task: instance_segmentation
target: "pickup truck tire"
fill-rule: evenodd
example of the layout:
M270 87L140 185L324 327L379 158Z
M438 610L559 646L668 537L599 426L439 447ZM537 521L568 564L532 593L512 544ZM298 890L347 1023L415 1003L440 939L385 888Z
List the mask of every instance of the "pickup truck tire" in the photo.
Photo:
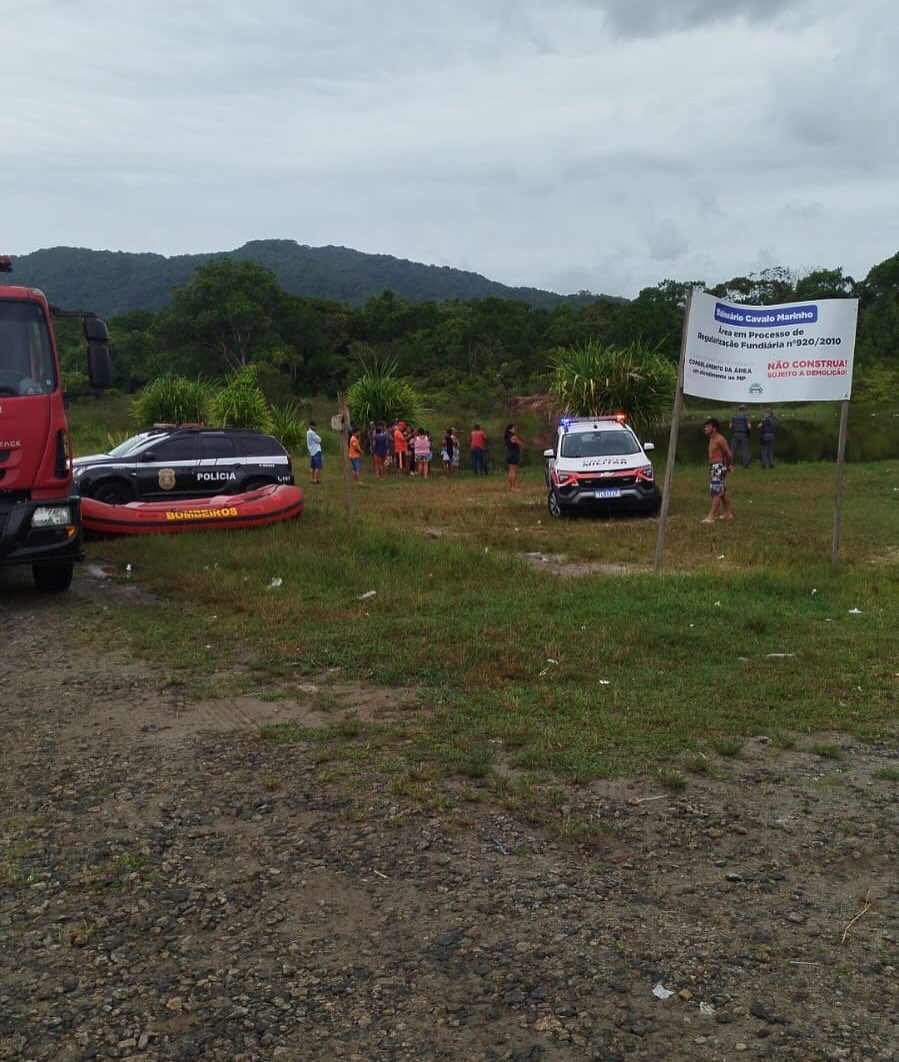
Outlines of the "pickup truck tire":
M548 510L550 515L555 518L561 518L568 515L568 508L562 505L559 500L555 490L551 487L548 492L547 503Z
M119 479L109 479L101 482L92 492L92 496L96 501L111 505L123 505L135 500L134 492L126 481Z
M72 581L74 565L70 563L65 564L36 564L32 566L33 579L36 587L40 592L60 593L69 589Z

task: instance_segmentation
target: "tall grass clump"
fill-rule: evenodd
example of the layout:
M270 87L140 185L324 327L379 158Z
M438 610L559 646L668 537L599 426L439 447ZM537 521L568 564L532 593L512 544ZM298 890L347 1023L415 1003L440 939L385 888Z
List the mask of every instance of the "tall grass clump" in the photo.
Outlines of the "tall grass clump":
M258 382L256 366L251 364L243 367L229 376L222 387L214 393L209 404L210 423L216 426L246 428L267 432L271 432L273 423L272 413L267 400Z
M423 407L421 396L407 380L397 376L397 363L390 359L380 362L376 360L370 367L361 361L362 374L347 390L346 401L356 422L361 424L371 421L381 421L404 420L409 423L419 422Z
M551 358L552 381L551 389L554 402L565 413L575 416L596 416L625 413L632 427L640 434L652 434L662 426L672 404L676 380L676 371L673 365L643 343L638 342L624 348L607 347L596 340L589 340L581 345L556 349Z
M134 400L131 406L130 418L137 427L144 428L157 423L205 423L213 386L201 379L190 379L173 374L165 374L148 384Z

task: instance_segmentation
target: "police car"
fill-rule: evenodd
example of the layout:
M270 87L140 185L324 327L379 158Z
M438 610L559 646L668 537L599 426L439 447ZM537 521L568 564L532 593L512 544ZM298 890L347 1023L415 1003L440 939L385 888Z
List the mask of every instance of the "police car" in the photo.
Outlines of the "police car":
M134 501L188 498L241 493L269 484L294 484L291 457L278 440L271 436L247 429L220 429L189 425L174 426L166 425L137 433L106 453L75 458L73 462L75 481L81 495L109 504L123 504Z
M553 448L544 451L549 512L554 518L577 512L623 510L653 514L659 511L661 494L655 482L654 469L646 453L655 447L652 443L641 443L622 415L590 418L563 418L558 427Z

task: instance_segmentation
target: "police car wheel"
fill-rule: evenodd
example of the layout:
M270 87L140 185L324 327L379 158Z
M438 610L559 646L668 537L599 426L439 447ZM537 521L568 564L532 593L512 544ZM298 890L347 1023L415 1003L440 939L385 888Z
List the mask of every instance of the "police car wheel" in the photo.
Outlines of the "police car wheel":
M128 484L121 480L106 480L93 490L93 496L96 501L111 505L122 505L134 500L134 495Z
M547 502L548 510L551 516L555 518L560 518L566 514L566 509L560 503L555 490L551 488L548 493Z
M269 481L260 478L256 478L250 480L242 489L242 493L248 493L270 485Z

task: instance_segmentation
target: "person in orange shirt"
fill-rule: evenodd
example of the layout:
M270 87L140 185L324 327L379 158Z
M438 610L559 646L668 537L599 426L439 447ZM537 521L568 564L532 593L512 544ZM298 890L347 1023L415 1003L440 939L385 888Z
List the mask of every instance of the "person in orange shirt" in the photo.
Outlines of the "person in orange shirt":
M361 468L363 453L359 431L355 429L350 436L348 444L348 451L347 455L351 465L353 476L353 481L357 483L361 483Z
M406 473L408 470L408 451L409 449L405 434L405 430L406 426L404 421L400 420L396 424L394 431L394 458L396 466L398 472Z

